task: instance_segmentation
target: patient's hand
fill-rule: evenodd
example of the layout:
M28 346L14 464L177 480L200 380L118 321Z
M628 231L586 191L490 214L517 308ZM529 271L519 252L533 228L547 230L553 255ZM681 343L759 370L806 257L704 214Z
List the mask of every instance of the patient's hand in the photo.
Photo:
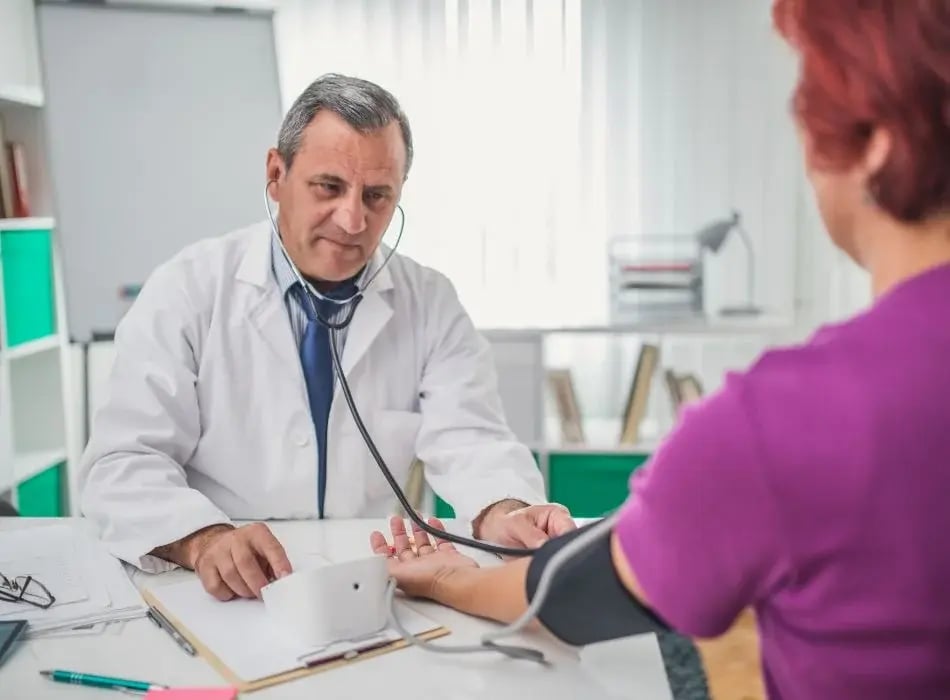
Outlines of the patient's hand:
M374 552L389 557L389 573L406 594L414 597L435 598L435 588L443 577L461 568L478 568L477 562L458 551L452 543L436 538L434 542L428 534L413 523L413 543L409 539L403 519L397 516L389 520L394 545L389 544L384 534L376 530L370 537L370 544ZM427 523L440 530L444 530L444 526L437 518L430 518Z

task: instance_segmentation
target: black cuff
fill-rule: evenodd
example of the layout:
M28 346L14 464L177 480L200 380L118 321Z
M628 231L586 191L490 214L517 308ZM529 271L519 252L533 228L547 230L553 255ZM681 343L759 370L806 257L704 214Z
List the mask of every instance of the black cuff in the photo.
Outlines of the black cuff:
M609 530L604 535L562 565L555 575L538 616L541 622L556 636L569 644L582 645L640 634L668 630L669 626L644 605L625 588L613 565ZM549 541L533 556L526 578L527 599L532 600L543 572L552 556L569 542L598 523L593 523L561 537Z

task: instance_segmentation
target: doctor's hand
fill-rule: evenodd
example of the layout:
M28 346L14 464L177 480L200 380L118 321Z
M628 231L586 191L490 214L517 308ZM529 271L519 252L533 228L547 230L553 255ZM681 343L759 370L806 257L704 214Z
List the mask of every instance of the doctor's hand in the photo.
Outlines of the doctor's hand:
M559 504L550 504L529 506L521 501L505 500L488 507L473 521L473 533L476 538L508 547L525 548L533 549L541 546L550 539L575 530L576 526L567 508Z
M237 597L248 598L260 597L260 590L270 582L291 573L292 568L283 547L264 523L253 523L237 528L229 526L215 526L196 533L193 537L200 538L191 549L191 566L198 575L206 591L219 600L224 601Z
M396 581L399 587L409 596L425 598L436 598L435 589L441 579L452 572L461 568L478 568L477 562L458 551L452 543L437 538L433 539L413 522L412 541L408 536L402 517L394 516L389 520L393 543L391 547L384 534L376 530L370 537L370 546L375 553L387 556L389 573ZM437 518L428 518L428 524L440 530L445 530L443 525Z

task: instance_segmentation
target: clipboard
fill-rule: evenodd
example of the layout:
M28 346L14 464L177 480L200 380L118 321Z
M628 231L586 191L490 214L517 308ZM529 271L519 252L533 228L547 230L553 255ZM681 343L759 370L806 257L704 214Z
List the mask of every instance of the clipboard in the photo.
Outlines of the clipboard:
M248 693L334 669L363 660L374 658L409 646L409 642L402 639L371 645L354 652L344 652L335 657L308 664L306 666L249 681L242 678L231 668L204 642L166 607L150 588L141 592L143 598L149 606L159 612L192 646L200 657L207 661L228 683L242 693ZM416 636L424 640L434 639L450 634L450 630L442 625Z

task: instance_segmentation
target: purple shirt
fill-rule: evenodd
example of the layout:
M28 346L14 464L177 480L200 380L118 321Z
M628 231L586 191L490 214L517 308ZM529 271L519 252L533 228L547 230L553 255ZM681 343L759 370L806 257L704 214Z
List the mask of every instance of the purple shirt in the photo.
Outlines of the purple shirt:
M867 312L847 322L822 329L805 345L767 353L747 372L729 375L722 390L687 409L673 432L646 467L635 473L617 532L624 551L653 609L677 630L697 637L724 633L743 608L752 605L757 611L766 686L772 700L950 698L950 265L923 273L888 292Z

